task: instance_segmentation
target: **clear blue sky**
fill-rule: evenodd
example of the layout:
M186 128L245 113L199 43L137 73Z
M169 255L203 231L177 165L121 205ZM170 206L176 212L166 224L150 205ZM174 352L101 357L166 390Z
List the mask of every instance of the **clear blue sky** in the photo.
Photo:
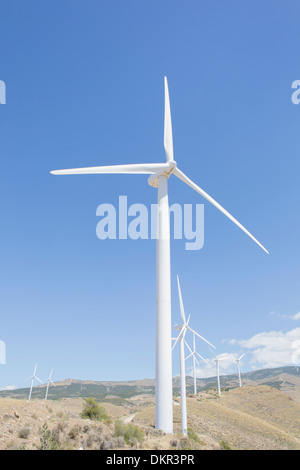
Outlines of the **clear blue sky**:
M22 386L38 360L38 375L45 380L53 366L55 381L69 377L100 380L119 380L155 377L155 241L99 240L96 236L96 207L102 203L117 203L119 195L128 195L128 203L156 203L156 192L148 185L146 176L86 176L58 177L49 174L50 169L140 162L165 161L163 145L163 76L168 75L173 125L174 154L180 168L244 224L270 252L269 257L231 222L176 178L169 180L170 203L205 203L205 243L202 251L185 251L183 241L172 241L172 323L180 320L176 279L179 273L186 312L191 315L191 325L215 344L219 353L249 350L243 365L244 370L267 365L245 342L263 333L263 348L276 345L275 335L299 337L299 321L292 318L300 310L299 287L299 239L300 106L291 103L292 81L300 79L299 52L299 2L249 0L245 1L107 1L94 0L52 1L1 1L0 58L0 79L6 82L8 104L0 106L1 205L0 292L0 337L7 346L7 365L0 365L0 387L11 385ZM174 374L178 373L177 351L174 357ZM207 348L199 343L199 351L207 356ZM274 365L286 362L278 356Z

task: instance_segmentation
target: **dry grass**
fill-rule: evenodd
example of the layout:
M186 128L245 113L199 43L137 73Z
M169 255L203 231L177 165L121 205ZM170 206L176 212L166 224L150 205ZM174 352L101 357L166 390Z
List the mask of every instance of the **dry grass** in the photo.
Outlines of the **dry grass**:
M46 422L44 429L45 445L53 446L57 445L63 449L126 449L130 448L157 449L255 449L300 449L300 404L282 392L267 386L249 386L224 392L220 399L214 391L199 394L195 397L187 397L188 425L191 429L187 438L183 437L180 432L180 408L178 400L174 399L174 435L168 435L154 429L154 409L153 400L147 395L136 397L131 409L108 403L101 403L112 418L108 423L97 422L80 418L83 400L78 398L53 401L33 400L29 402L8 398L0 399L0 450L19 449L39 449L41 437L41 429ZM129 441L115 432L115 423L119 419L125 426L131 423L140 427L144 436L144 440L133 439Z

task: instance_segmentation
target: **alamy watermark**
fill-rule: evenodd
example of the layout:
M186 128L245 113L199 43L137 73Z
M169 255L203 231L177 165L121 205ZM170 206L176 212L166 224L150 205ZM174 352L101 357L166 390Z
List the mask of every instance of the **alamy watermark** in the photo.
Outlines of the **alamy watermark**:
M2 365L6 364L6 346L4 341L0 340L0 365Z
M6 104L6 86L4 81L0 80L0 104Z
M292 82L291 88L294 89L296 90L293 92L291 97L292 103L296 105L300 103L300 80L296 80Z
M200 250L204 244L204 204L196 204L194 208L192 204L186 204L182 205L175 203L169 207L169 214L164 214L165 206L162 206L158 212L158 204L151 204L150 212L145 204L136 203L128 206L127 196L119 196L119 203L117 208L112 204L107 203L99 205L96 211L96 215L102 219L97 223L96 232L97 236L100 240L111 239L125 239L129 238L133 240L144 239L158 239L157 226L158 217L170 217L170 222L171 234L167 233L160 233L160 239L165 239L173 237L175 240L186 239L185 250ZM164 223L160 226L164 227Z

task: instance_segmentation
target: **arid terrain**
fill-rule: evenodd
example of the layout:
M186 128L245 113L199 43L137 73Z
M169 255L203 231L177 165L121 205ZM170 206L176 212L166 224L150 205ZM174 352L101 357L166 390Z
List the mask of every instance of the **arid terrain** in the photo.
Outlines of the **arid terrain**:
M196 396L188 395L187 400L189 436L184 438L180 432L180 397L174 397L174 435L168 435L154 429L154 396L150 394L139 394L127 399L122 399L119 404L116 396L106 396L106 400L100 404L104 407L109 418L101 421L83 419L80 415L84 402L84 398L69 398L53 400L32 399L29 403L25 400L6 397L0 399L0 449L84 449L204 449L300 449L300 402L297 397L267 385L250 385L225 391L224 389L220 398L214 389L203 391ZM129 437L125 432L128 427Z

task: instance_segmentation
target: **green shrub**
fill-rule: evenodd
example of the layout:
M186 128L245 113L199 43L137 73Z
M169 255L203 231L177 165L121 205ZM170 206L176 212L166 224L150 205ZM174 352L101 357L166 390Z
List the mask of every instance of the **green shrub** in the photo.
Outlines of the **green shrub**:
M81 418L88 419L100 421L109 421L110 419L104 407L100 406L95 400L95 399L90 397L90 398L85 399L85 403L84 403L82 412L80 414Z
M57 437L49 430L47 423L43 423L45 424L39 429L40 435L40 445L37 450L60 450L61 446L59 441Z
M200 440L198 435L195 431L194 429L189 427L187 431L188 438L193 441L197 443L200 443Z
M221 448L224 450L231 450L231 449L230 445L225 441L223 439L220 443Z
M194 429L189 427L187 431L187 435L185 436L181 436L179 437L179 441L177 443L177 448L180 450L200 450L204 444L204 442L200 440L199 436L198 435Z
M143 443L144 439L144 433L142 429L132 423L126 424L120 421L116 421L115 423L115 427L114 436L117 437L123 437L124 441L129 445L133 445L137 442Z

